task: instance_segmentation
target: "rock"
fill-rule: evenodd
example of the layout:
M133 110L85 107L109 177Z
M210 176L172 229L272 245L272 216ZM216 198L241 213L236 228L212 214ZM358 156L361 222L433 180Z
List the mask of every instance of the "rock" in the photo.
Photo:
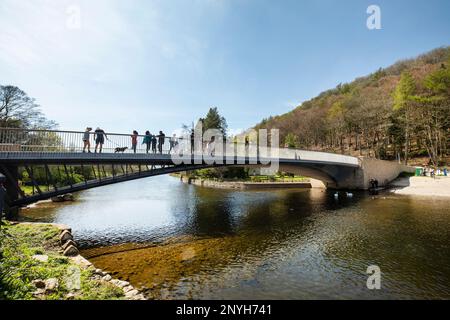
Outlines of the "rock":
M69 293L66 295L66 299L69 300L74 300L76 296L77 295L73 293Z
M37 290L33 292L33 296L41 296L45 294L45 289L41 288L37 289Z
M48 262L49 257L46 255L42 255L38 254L40 255L34 255L31 257L35 260L46 263L47 262Z
M124 286L123 290L126 294L127 293L135 289L134 288L134 287L130 285L125 287Z
M107 274L102 278L102 280L107 281L111 281L112 279L111 275Z
M56 290L59 286L59 284L58 279L54 278L50 278L50 279L45 280L45 290L46 292L50 292Z
M74 201L74 198L73 194L68 193L70 194L59 195L51 198L51 201L54 202L61 202L70 201Z
M61 245L63 245L69 240L73 240L73 236L72 235L68 230L63 230L65 231L62 231L59 237L60 239Z
M68 246L73 245L75 247L77 247L76 243L72 240L71 241L70 239L66 241L62 246L63 250L65 250Z
M63 254L66 256L75 256L79 255L79 251L78 250L75 246L71 245L69 246L65 249Z
M101 276L105 276L106 274L105 272L100 269L96 269L94 272L94 274L100 275Z
M67 194L66 194L62 196L64 202L65 201L74 201L74 197L73 194L69 193Z
M124 288L130 285L130 283L126 281L118 280L118 286L122 288Z
M135 296L139 294L139 292L135 289L130 291L129 291L125 293L125 297L130 298Z
M64 202L64 197L60 195L58 196L52 197L51 200L53 202Z
M40 279L35 279L37 280L33 280L32 283L36 288L40 289L44 289L46 285L44 281Z

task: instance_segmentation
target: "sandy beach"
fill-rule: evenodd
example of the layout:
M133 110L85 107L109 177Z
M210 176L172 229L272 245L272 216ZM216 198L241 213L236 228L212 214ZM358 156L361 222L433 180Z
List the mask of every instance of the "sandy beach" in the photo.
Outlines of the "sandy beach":
M410 195L427 196L450 197L450 177L439 176L435 178L425 177L409 177L399 178L395 180L391 183L391 187L393 187L392 192L397 194Z

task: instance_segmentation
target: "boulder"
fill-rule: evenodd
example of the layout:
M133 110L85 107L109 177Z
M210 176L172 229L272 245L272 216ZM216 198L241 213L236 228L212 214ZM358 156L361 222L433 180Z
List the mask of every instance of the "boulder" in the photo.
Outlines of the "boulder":
M59 287L59 283L58 279L54 278L50 278L46 280L45 281L45 288L46 292L50 292L54 291Z
M79 255L79 251L78 250L75 246L71 245L69 246L65 249L63 254L66 256L73 256L71 257Z
M40 255L33 255L32 257L33 259L44 263L48 262L49 257L46 255L42 255L38 254Z
M73 236L72 235L68 230L63 230L65 231L62 231L59 237L60 239L61 245L63 245L69 240L73 240Z
M102 280L107 281L111 281L112 279L111 275L107 274L102 278Z
M62 246L63 250L64 250L71 245L75 247L77 247L77 245L74 241L69 239L69 240L66 241Z
M135 289L134 288L134 287L130 285L125 287L124 286L123 290L126 294L127 293Z
M63 200L66 201L74 201L74 197L73 194L69 193L64 195L63 196Z
M125 293L125 297L130 298L135 296L139 294L139 292L135 289L130 291L129 291Z

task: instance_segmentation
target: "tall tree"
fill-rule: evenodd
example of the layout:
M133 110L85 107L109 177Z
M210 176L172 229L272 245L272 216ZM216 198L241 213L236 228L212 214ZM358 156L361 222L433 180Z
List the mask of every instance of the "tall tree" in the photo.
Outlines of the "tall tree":
M414 119L413 112L414 114L414 106L416 86L414 79L409 72L403 72L401 76L400 80L396 87L393 95L394 101L394 110L399 112L404 128L404 161L406 165L408 161L411 135L413 127Z
M227 130L227 123L225 118L219 114L217 107L212 107L214 108L210 108L206 116L203 120L203 128L205 131L209 129L217 129L221 131L223 135L225 135Z
M47 119L41 111L38 104L23 91L17 87L13 86L0 86L0 127L34 128L48 129L56 126L55 122Z

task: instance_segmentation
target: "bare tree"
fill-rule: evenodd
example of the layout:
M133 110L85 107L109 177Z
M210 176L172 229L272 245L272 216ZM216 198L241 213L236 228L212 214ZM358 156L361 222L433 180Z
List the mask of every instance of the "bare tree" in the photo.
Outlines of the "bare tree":
M47 119L40 109L40 107L33 98L29 97L26 93L17 87L13 86L0 86L0 127L34 128L47 129L53 128L57 125L56 122Z

